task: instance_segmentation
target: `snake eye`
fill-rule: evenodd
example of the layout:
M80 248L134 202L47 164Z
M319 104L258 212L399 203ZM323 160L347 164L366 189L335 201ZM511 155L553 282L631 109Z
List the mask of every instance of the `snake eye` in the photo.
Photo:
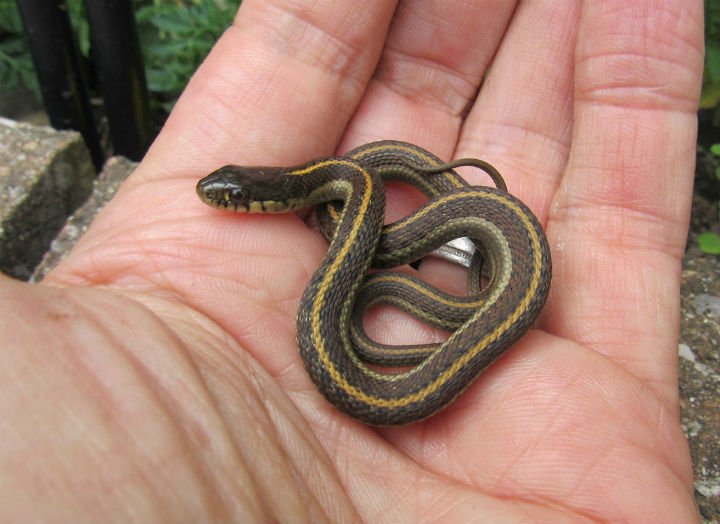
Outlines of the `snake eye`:
M236 187L231 189L227 193L227 199L231 202L235 204L246 204L249 198L249 194L244 187Z

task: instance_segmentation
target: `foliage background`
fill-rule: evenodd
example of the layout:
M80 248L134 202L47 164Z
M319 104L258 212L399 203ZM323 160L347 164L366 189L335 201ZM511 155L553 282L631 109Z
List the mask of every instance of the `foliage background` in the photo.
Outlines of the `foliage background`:
M703 81L703 89L700 107L704 109L714 109L717 111L718 102L720 102L720 3L716 0L705 0L705 39L706 43L705 66Z
M224 30L231 24L240 0L134 0L138 33L143 53L147 83L155 109L169 110L195 70ZM9 91L22 84L40 100L40 93L15 0L0 0L0 92ZM82 0L66 0L70 18L81 54L88 61L90 56L89 28L85 18Z
M698 168L696 174L696 194L700 188L704 197L708 199L713 207L712 220L704 226L708 229L699 233L697 239L700 249L711 254L720 254L720 201L718 197L720 192L720 0L705 0L705 59L702 94L700 105L700 124L698 142Z

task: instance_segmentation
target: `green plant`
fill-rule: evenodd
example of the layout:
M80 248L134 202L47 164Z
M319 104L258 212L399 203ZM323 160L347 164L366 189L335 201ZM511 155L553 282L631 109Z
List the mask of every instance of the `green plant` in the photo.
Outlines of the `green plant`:
M706 0L704 4L705 12L705 59L702 92L700 107L706 109L717 108L720 98L720 3L715 1Z
M239 2L234 2L229 6L225 0L187 0L183 1L155 0L152 4L139 8L136 13L137 24L144 55L146 75L149 90L162 95L165 109L169 109L184 88L190 77L208 53L221 34L231 23Z
M700 129L704 129L708 136L713 136L720 121L720 3L715 0L706 0L704 4L705 18L705 56L702 91L700 103L700 108L707 110L712 115L711 119L706 120L705 126ZM714 144L707 150L699 144L698 152L703 159L707 158L710 167L714 172L716 177L720 183L720 144ZM713 232L705 232L698 235L698 244L702 251L712 254L720 254L720 235Z
M720 235L710 232L706 232L698 235L698 243L701 250L709 254L720 254Z
M38 100L40 99L40 91L31 56L24 32L16 0L0 0L0 91L10 91L21 84L35 95ZM84 15L82 0L66 0L71 23L82 54L87 57L89 53L89 34L88 25Z
M713 232L705 232L698 235L698 244L701 250L709 254L720 254L720 235ZM710 147L708 156L714 169L714 174L720 183L720 144L715 144ZM719 208L719 219L720 217L720 206Z
M137 26L145 64L148 87L153 97L153 102L168 110L181 92L189 79L221 34L232 22L239 0L232 2L225 0L135 0ZM21 83L39 97L39 89L32 61L15 0L0 0L0 91L10 91ZM66 0L71 22L81 54L88 59L90 52L89 30L84 11L83 0Z
M40 92L29 51L24 37L22 24L15 0L0 0L0 90L9 91L21 84L31 91L39 98Z

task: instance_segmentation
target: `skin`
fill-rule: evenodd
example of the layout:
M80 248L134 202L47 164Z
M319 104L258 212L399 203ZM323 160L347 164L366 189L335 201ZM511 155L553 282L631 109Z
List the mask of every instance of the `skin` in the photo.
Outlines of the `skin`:
M695 0L606 0L534 2L415 0L395 4L384 0L367 0L359 10L353 2L244 0L236 19L196 74L149 153L66 260L38 286L0 278L1 383L0 512L3 520L444 521L696 521L691 462L679 421L677 370L680 272L690 205L703 48L702 2ZM229 214L203 205L193 192L196 180L224 164L290 165L386 137L414 142L446 159L473 156L492 162L545 225L554 258L550 299L537 326L489 370L448 411L408 427L372 429L340 415L315 391L298 358L293 321L302 290L327 249L321 235L297 215L255 216ZM380 309L369 316L369 330L385 341L430 339L439 336L394 312ZM403 187L391 186L389 218L401 217L421 200ZM430 260L421 267L423 278L453 287L459 271ZM465 176L473 183L488 183L472 169Z

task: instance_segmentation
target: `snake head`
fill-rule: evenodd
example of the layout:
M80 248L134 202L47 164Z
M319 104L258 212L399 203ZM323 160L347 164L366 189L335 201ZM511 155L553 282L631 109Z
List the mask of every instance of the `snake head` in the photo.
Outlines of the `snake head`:
M228 165L213 172L198 182L196 187L196 191L201 200L212 207L223 208L242 213L270 213L289 211L287 202L274 198L278 187L276 172L280 172L281 168L251 167L244 167Z
M214 207L221 207L242 212L246 212L252 196L251 193L252 184L250 180L243 176L242 168L236 166L228 165L213 172L199 181L196 187L196 192L202 201Z

